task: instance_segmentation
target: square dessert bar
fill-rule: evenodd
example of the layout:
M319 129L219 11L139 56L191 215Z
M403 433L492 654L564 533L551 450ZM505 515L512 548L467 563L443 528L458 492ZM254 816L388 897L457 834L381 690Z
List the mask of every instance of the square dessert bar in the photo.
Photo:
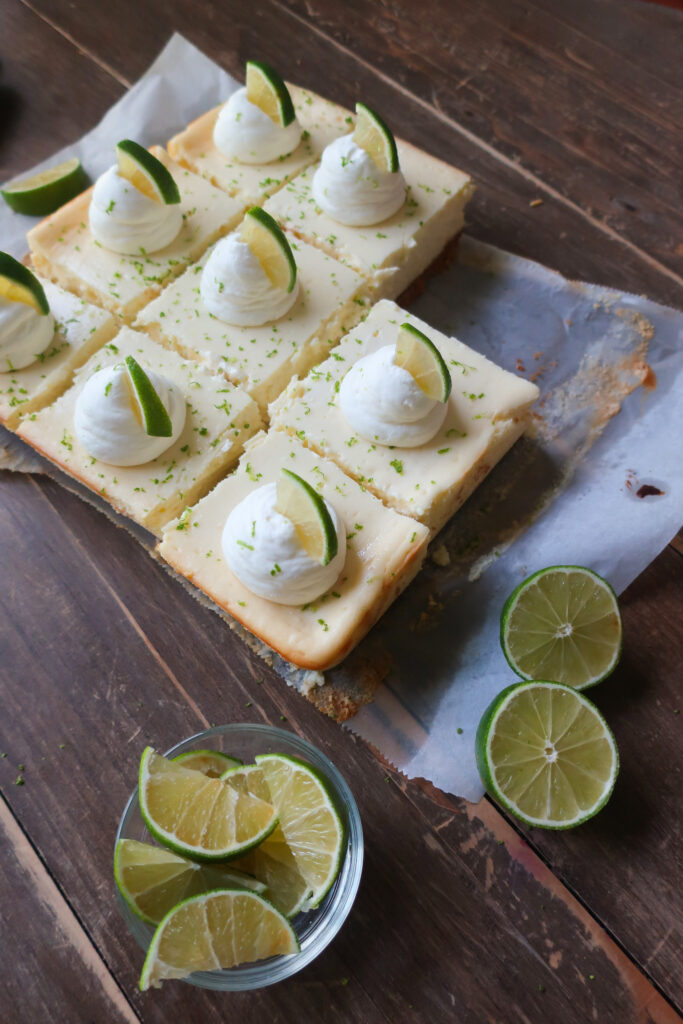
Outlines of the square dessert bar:
M240 198L245 205L260 205L265 199L310 164L318 160L325 147L337 137L349 131L353 121L349 111L300 87L288 85L302 133L302 140L294 151L283 158L264 164L245 164L229 159L216 148L213 139L214 126L221 107L216 107L201 116L168 142L168 151L174 159L227 192Z
M272 427L293 433L307 445L331 459L390 506L438 531L462 504L519 437L527 425L529 408L540 393L534 384L499 367L455 338L447 337L386 299L374 306L365 320L347 335L326 361L311 371L304 380L294 380L270 408ZM400 323L410 322L430 338L448 365L453 382L445 422L432 440L416 448L398 448L372 443L356 435L341 413L337 397L342 378L355 362L384 346L395 344Z
M283 432L259 434L247 445L236 472L221 482L210 494L175 522L167 525L158 552L180 573L289 662L305 668L323 670L341 661L358 643L416 574L426 553L428 531L424 526L383 506L380 501L342 473L340 469ZM222 531L228 514L251 490L277 480L282 466L291 469L309 482L333 505L347 532L347 556L341 575L331 591L310 604L301 607L280 605L251 593L230 571L221 552Z
M209 254L198 264L190 268L157 298L139 313L135 326L146 330L156 340L221 371L233 382L241 385L258 403L264 413L268 404L282 391L294 374L302 375L325 357L344 332L357 322L364 310L364 299L360 296L365 286L363 277L319 250L291 236L290 240L298 269L300 293L294 306L283 318L263 326L251 327L236 326L223 322L207 310L200 295L201 274Z
M296 234L356 269L370 280L374 298L395 298L433 262L449 241L461 231L464 223L464 209L474 190L474 184L468 175L403 141L397 140L400 166L406 181L406 199L402 208L384 222L368 227L353 227L340 224L319 208L312 197L312 182L318 165L309 167L268 200L264 208L277 220Z
M143 334L124 327L115 338L89 360L77 373L72 387L53 404L23 420L18 432L21 437L65 471L105 498L115 509L129 516L148 529L158 533L163 524L179 514L185 506L198 500L232 467L243 450L244 441L260 427L258 408L250 397L221 377L157 345ZM187 413L184 429L175 443L158 458L140 466L122 467L108 465L89 456L80 445L74 431L74 413L77 397L90 376L102 367L122 362L127 355L132 355L144 369L156 371L181 389L187 400Z
M100 308L89 304L48 281L41 281L55 321L55 333L50 346L38 356L34 363L24 368L0 373L0 422L11 429L15 428L22 417L54 401L70 384L74 370L113 337L120 325L118 319Z
M88 224L88 215L92 189L87 190L33 228L27 235L34 265L38 272L85 299L118 313L129 319L190 263L199 258L206 248L233 227L244 211L244 204L212 186L202 178L179 166L157 145L149 151L165 164L174 177L180 191L183 225L177 237L164 249L149 255L142 253L138 256L122 255L106 249L92 237Z

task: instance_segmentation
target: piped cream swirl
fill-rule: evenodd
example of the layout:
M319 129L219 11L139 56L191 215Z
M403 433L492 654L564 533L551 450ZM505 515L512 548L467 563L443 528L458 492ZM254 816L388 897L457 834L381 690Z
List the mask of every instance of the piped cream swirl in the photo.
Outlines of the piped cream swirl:
M15 301L0 297L0 372L7 372L24 368L34 363L49 346L54 336L55 322L52 313L41 314L33 307L26 303Z
M408 371L394 363L395 345L388 345L379 349L355 363L343 379L339 393L339 405L344 418L354 431L366 440L383 445L407 448L417 447L431 440L443 424L447 411L447 404L436 401L425 394Z
M351 226L368 226L384 221L400 209L405 200L406 184L401 171L391 172L382 171L367 152L355 143L350 133L337 139L326 147L313 179L312 190L315 201L328 215L340 223Z
M288 292L273 285L247 243L243 242L237 233L234 232L217 243L210 255L201 276L200 293L205 306L217 318L227 323L242 326L258 326L280 319L289 311L297 300L299 289L298 275L292 292Z
M217 149L227 157L246 164L261 164L273 162L293 152L299 144L303 132L297 118L285 127L277 124L257 106L248 100L246 87L242 87L232 94L220 111L214 127L213 138Z
M89 209L89 222L93 237L105 248L121 254L134 255L157 252L171 243L179 233L183 222L180 203L168 204L155 201L135 187L131 182L121 176L115 164L99 177L94 187Z
M346 539L342 523L333 506L326 502L338 536L338 553L325 567L314 560L304 549L290 520L277 511L277 483L269 483L250 492L229 514L222 535L222 550L228 566L237 578L254 594L283 605L302 605L314 600L333 587L343 568L346 556Z

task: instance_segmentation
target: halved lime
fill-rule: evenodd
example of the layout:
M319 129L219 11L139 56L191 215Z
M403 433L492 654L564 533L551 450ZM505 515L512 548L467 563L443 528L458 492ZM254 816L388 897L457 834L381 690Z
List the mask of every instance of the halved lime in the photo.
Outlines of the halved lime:
M290 470L282 468L277 483L277 510L292 522L303 548L311 557L322 565L327 565L338 553L338 538L334 523L324 500L309 483Z
M32 306L40 315L47 315L50 311L49 304L42 285L33 273L25 266L7 253L0 251L0 296L10 301L19 302Z
M551 566L530 576L515 589L505 603L501 616L501 643L508 662L518 675L527 679L548 679L581 689L595 685L611 673L619 660L622 643L622 626L616 595L608 583L593 571L583 566Z
M170 416L157 392L145 371L132 356L126 356L125 362L131 386L138 405L142 424L147 435L157 437L171 437L173 432L172 423Z
M381 117L373 110L362 102L356 102L356 110L357 118L353 138L357 145L368 153L381 171L396 173L399 169L399 159L395 139L392 132Z
M138 143L132 140L121 140L116 147L117 161L119 175L127 179L138 190L158 203L169 205L181 203L180 193L174 178L164 164Z
M289 91L283 79L269 64L259 61L248 61L246 65L246 79L247 99L270 117L273 122L285 127L295 120L295 110Z
M263 843L232 863L236 867L259 879L266 884L268 897L280 912L290 918L301 910L312 891L299 871L294 856L288 846L279 824ZM270 792L261 768L257 765L248 765L240 768L229 769L222 778L237 789L270 802Z
M224 888L186 899L170 911L158 926L147 953L139 984L142 991L159 986L165 980L183 978L196 971L209 971L264 959L272 956L298 953L300 946L295 933L289 922L263 897L253 892Z
M184 898L224 886L241 887L260 893L265 891L266 885L254 877L230 866L217 865L202 865L175 854L164 848L129 839L121 839L116 845L114 863L114 877L120 892L133 912L148 923L157 924L178 903Z
M172 760L186 768L199 771L210 777L220 777L228 770L242 765L242 761L218 751L208 750L199 750L197 751L187 751L174 757Z
M452 383L450 372L438 349L426 335L410 323L403 323L399 329L393 363L402 367L410 373L422 391L429 397L442 403L446 402L450 396Z
M259 207L253 207L247 211L241 226L240 233L242 241L248 244L273 286L289 293L293 290L296 282L297 268L289 241L273 217Z
M618 773L619 761L616 742L602 715L586 697L570 687L552 682L533 681L517 683L503 690L490 705L481 719L476 736L476 755L479 772L489 793L509 811L530 826L554 829L566 829L585 822L603 808L611 794Z
M223 861L241 855L262 841L272 832L278 820L273 806L247 794L242 794L226 783L186 768L157 754L151 747L146 747L141 759L139 777L139 798L141 814L148 829L155 839L178 854L208 861Z
M277 810L280 826L288 847L294 857L298 870L312 891L306 905L312 908L318 906L333 884L340 870L345 839L344 827L329 791L327 781L310 765L298 759L281 754L257 755L256 762L262 770L268 787L273 805Z
M85 189L88 184L87 176L78 158L74 157L55 166L40 172L34 176L10 183L3 188L1 194L11 209L18 213L31 216L46 216L68 202Z

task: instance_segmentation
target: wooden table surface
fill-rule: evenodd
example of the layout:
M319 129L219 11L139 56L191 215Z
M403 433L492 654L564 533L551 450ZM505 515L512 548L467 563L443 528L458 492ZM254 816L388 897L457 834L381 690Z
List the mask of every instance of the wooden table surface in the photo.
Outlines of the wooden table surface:
M613 799L597 820L566 834L521 829L487 799L473 806L389 770L365 745L300 699L152 561L128 534L46 478L0 475L2 738L0 822L4 855L0 884L0 1020L6 1024L57 1022L262 1022L511 1022L575 1024L678 1021L683 1001L680 732L683 595L683 545L672 543L624 595L625 649L621 667L594 695L614 728L622 754L622 771ZM631 290L673 305L682 304L683 242L680 184L683 114L681 66L683 14L633 0L381 0L265 0L250 5L237 0L0 0L0 181L17 173L84 133L147 67L175 28L239 78L250 55L272 61L285 76L347 105L366 97L405 137L472 173L480 185L468 216L470 234L578 277ZM145 742L162 750L211 721L282 721L336 761L357 796L366 832L367 863L357 903L340 936L310 968L275 988L251 994L217 995L178 984L142 996L135 988L142 956L116 910L111 865L113 836Z

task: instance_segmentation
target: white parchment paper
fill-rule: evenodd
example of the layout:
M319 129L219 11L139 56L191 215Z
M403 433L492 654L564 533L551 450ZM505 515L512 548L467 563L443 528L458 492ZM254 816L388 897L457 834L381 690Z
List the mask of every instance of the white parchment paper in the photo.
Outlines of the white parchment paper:
M501 463L433 543L426 568L347 661L326 675L324 683L345 693L364 691L357 681L383 675L373 703L366 706L347 725L410 777L423 776L447 791L475 801L482 793L473 753L474 732L482 711L497 692L513 680L498 643L498 618L506 595L527 573L554 563L591 565L621 592L674 536L683 519L683 315L642 298L591 285L572 283L541 266L463 237L457 264L432 279L411 311L509 369L535 378L542 392L534 428ZM147 144L165 141L190 120L228 96L239 84L179 35L174 35L153 65L91 132L41 166L78 154L93 179L111 164L114 143L127 135ZM0 207L1 247L22 258L32 220L12 213ZM276 661L275 668L290 684L302 689L316 681ZM20 442L7 440L15 469L22 463ZM644 483L663 492L643 499L636 496ZM20 467L33 472L42 459ZM148 547L145 531L132 531Z

